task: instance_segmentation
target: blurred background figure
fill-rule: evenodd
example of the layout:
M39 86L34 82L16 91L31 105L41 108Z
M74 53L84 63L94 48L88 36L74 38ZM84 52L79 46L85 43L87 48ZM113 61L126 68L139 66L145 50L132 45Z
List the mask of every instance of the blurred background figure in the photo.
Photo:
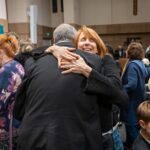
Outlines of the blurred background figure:
M125 57L125 53L123 48L122 45L118 45L118 46L114 53L114 59L117 60L120 58L124 58Z
M16 54L19 49L19 42L15 36L10 34L4 34L0 35L0 62L1 66L0 71L0 149L3 150L15 150L15 146L18 130L20 123L20 122L15 119L12 114L17 88L20 84L23 78L24 74L24 70L22 66L19 62L15 61L14 58Z
M16 55L15 58L15 60L19 61L24 67L25 62L28 58L32 56L31 50L32 51L34 49L34 45L32 43L30 39L25 40L21 39L20 42L20 49Z
M20 40L20 52L24 53L27 52L31 52L34 48L34 43L33 45L30 39L26 39L28 40Z
M147 71L144 64L143 64L142 60L144 57L144 51L143 47L140 43L134 42L130 44L127 49L127 57L129 60L126 66L122 75L122 81L123 87L127 93L129 97L129 108L127 109L122 110L122 114L121 118L124 123L125 123L126 131L126 136L127 134L125 145L128 148L130 148L133 143L133 142L137 137L139 129L139 127L136 115L136 110L140 103L144 101L146 97L146 90L145 81L147 77Z

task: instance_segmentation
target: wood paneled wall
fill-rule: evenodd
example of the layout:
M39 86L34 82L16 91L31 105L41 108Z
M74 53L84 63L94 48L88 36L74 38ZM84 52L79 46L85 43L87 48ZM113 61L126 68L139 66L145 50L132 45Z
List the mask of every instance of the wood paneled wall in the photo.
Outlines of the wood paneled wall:
M9 26L9 31L13 31L17 33L20 37L21 38L25 40L29 38L30 36L30 27L29 23L10 23ZM42 46L43 40L44 36L45 38L45 33L47 32L51 33L53 32L53 28L42 26L38 25L37 27L38 35L36 36L38 36L37 40L38 38L37 46ZM53 37L49 37L48 39L52 38Z
M146 48L149 44L150 46L150 23L137 23L133 24L121 24L107 25L103 25L89 26L92 28L101 36L103 40L109 43L115 50L119 44L123 45L127 38L134 38L138 37L142 39L141 40L143 44L144 48Z
M123 24L107 25L103 25L89 26L92 28L101 36L103 40L109 43L115 50L119 44L123 45L127 38L138 37L140 37L143 43L144 48L146 48L149 44L150 46L150 23L138 23L134 24ZM9 31L13 31L19 34L20 36L24 38L28 38L30 32L29 23L13 23L9 24ZM51 36L47 39L52 38L52 33L54 29L49 27L43 26L38 25L38 46L41 46L42 44L43 38L46 39L45 34L47 32L51 33ZM73 25L77 28L81 27L79 26L81 25Z

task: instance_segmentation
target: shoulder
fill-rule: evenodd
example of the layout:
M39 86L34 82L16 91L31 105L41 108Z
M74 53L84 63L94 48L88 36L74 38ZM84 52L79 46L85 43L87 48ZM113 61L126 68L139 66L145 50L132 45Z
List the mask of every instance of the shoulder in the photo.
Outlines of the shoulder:
M140 65L142 65L140 61L134 60L133 61L129 61L126 67L127 68L132 68L136 69L140 67L142 66Z
M41 46L43 47L39 47L32 50L31 53L33 55L41 54L45 53L45 50L49 47L47 46Z
M36 48L29 52L20 52L20 53L16 55L15 60L16 60L22 64L24 66L27 60L32 57L36 59L40 58L41 57L46 54L45 51L48 47L49 46L42 46L44 47L40 47Z
M138 71L139 72L143 72L143 73L146 77L148 73L147 74L147 70L143 62L139 60L136 60L129 62L130 63L126 66L129 68L131 68Z
M149 144L148 146L148 144L141 136L140 134L134 142L132 146L132 150L143 150L141 149L145 150L148 150L150 146Z
M136 66L143 66L141 67L145 66L143 62L140 60L131 60L133 61L129 61L129 65Z
M5 72L9 72L16 71L19 69L23 69L23 67L19 62L15 60L11 60L10 62L4 65L1 69L5 71Z

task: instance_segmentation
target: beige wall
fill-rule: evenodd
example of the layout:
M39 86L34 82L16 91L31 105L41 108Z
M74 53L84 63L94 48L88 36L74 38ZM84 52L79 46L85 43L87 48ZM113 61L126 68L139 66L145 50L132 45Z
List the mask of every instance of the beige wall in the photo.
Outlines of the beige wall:
M38 25L51 26L51 17L50 0L7 0L8 14L8 22L11 23L22 23L29 22L29 15L28 17L27 12L28 10L30 5L37 5L38 9Z
M138 12L136 16L133 15L133 0L113 0L112 5L112 24L125 23L135 23L146 22L150 22L149 11L150 1L148 0L138 0Z
M8 22L11 23L23 23L28 21L27 14L27 0L7 0L7 6L8 18Z
M28 39L30 36L30 24L29 26L30 19L28 13L30 4L31 5L37 5L38 11L37 29L37 36L38 41L37 45L41 45L42 44L42 40L45 34L45 32L51 32L51 15L50 0L42 0L44 1L38 0L7 0L8 16L9 27L9 31L13 31L17 33L20 37L24 39ZM44 30L45 28L47 29L48 27L48 30Z
M138 15L136 16L133 15L133 0L81 0L80 2L79 0L80 14L80 24L93 25L103 25L112 24L137 23L150 22L149 11L150 1L148 0L138 0Z
M50 27L51 25L51 7L50 0L26 0L27 2L27 6L29 7L31 5L37 5L38 9L38 25L41 25Z
M69 23L73 23L80 24L79 17L79 12L80 14L79 9L79 0L64 0L64 22Z
M127 37L134 36L138 37L140 36L143 42L145 47L150 44L150 21L149 12L150 0L144 0L138 1L138 12L137 17L133 15L133 0L64 0L64 13L61 12L60 7L60 0L57 0L58 4L58 13L52 13L52 3L51 5L52 0L7 0L8 4L8 19L10 27L10 30L19 31L23 35L29 35L29 18L26 13L27 13L27 9L29 5L34 4L38 6L38 37L39 35L41 40L45 36L45 32L52 32L53 28L63 22L71 23L77 26L83 24L88 25L96 30L104 39L104 40L110 42L115 48L118 44L122 44L125 41ZM44 28L48 28L48 31L43 30ZM26 28L24 28L24 23L26 24Z
M7 19L6 6L6 1L4 0L0 0L0 19L5 19L6 20Z
M53 13L52 10L52 0L50 0L51 12L50 11L51 15L50 18L51 16L51 27L55 27L62 23L63 21L64 23L64 15L62 11L61 13L61 7L60 0L57 0L58 13L57 11L57 13Z
M101 25L116 24L137 23L141 23L150 22L149 11L150 1L148 0L142 0L138 1L138 12L137 16L133 16L133 1L131 0L64 0L64 14L61 12L60 7L60 0L57 0L58 4L58 12L56 13L52 13L52 3L51 5L52 0L7 0L8 10L8 22L10 23L25 22L29 22L29 19L27 15L27 9L29 5L34 4L38 6L38 24L41 25L52 27L56 27L56 26L64 21L68 23L80 24L91 25Z
M111 23L111 0L81 0L83 1L79 1L80 13L80 24L90 25L94 25L109 24Z

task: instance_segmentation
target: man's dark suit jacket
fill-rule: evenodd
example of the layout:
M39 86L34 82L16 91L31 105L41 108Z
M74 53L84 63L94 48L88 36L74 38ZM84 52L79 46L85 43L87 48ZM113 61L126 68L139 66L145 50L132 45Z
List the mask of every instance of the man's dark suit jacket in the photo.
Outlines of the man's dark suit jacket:
M85 85L86 79L84 76L76 74L71 74L63 75L58 67L57 60L51 55L47 55L35 60L32 57L26 60L25 67L26 72L30 74L31 79L26 92L26 101L25 114L22 121L19 138L18 139L18 150L102 150L101 138L100 123L100 119L98 111L97 96L84 92L82 88ZM100 72L101 65L101 61L99 56L91 54L77 50L76 52L83 57L88 64Z

